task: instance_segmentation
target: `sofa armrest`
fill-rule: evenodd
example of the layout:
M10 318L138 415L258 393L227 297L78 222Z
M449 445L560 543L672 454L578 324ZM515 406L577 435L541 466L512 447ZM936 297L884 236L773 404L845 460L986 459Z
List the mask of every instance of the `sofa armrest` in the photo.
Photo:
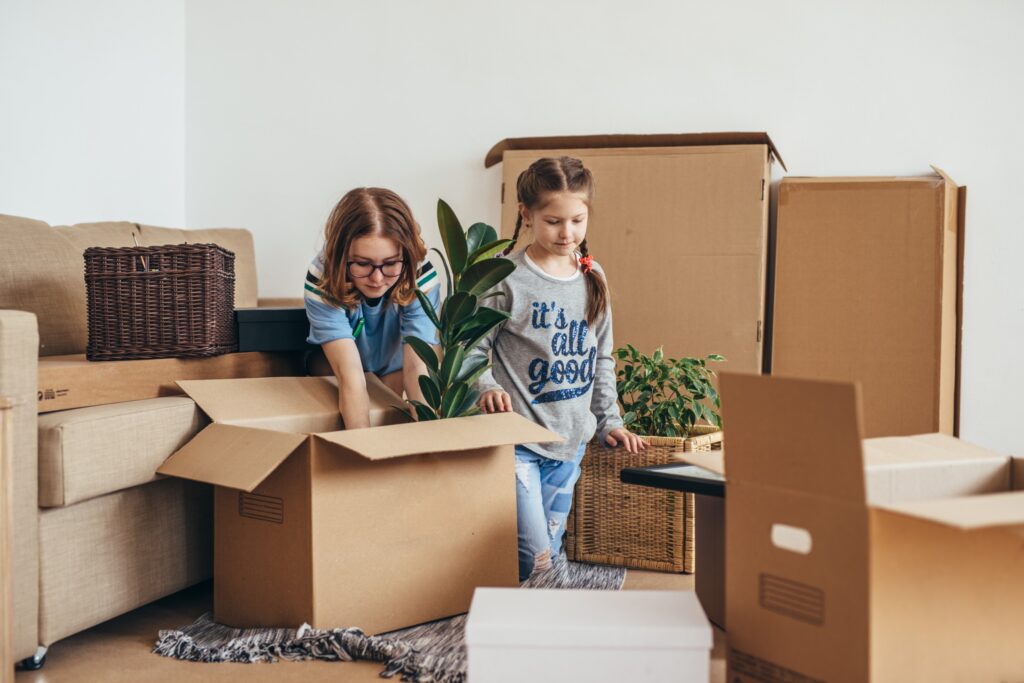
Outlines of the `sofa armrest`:
M13 429L13 565L12 570L14 601L13 620L13 649L15 658L20 659L34 654L38 643L39 566L38 537L38 491L37 400L39 336L36 315L24 311L0 310L0 394L14 402L10 423Z

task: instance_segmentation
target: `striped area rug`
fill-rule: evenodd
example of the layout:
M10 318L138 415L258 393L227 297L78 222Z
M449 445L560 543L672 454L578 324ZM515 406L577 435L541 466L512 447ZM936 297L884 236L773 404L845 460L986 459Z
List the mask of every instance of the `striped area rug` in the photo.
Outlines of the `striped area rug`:
M196 662L273 662L282 659L293 661L316 659L335 661L371 660L384 663L383 677L400 676L402 680L423 683L461 683L465 682L466 656L463 640L465 614L377 636L367 636L358 628L319 630L304 625L298 629L235 629L216 623L209 612L192 624L175 630L161 630L153 652L164 656ZM624 582L626 570L622 568L569 562L563 554L549 570L536 573L523 583L522 588L619 590Z

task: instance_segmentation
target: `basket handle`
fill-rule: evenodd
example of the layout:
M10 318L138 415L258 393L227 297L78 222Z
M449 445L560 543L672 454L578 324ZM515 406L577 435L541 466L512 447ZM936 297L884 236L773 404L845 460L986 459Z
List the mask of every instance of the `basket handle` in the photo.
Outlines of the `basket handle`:
M140 254L138 257L140 264L142 267L143 272L150 272L150 262L149 257L144 256ZM135 231L133 230L131 234L136 247L141 247L137 238ZM136 224L136 228L139 228L138 224Z

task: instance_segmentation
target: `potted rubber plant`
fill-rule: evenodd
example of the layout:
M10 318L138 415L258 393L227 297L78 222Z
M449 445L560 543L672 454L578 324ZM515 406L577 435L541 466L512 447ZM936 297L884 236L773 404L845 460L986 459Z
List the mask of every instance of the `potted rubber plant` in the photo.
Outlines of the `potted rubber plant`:
M439 312L435 312L427 297L417 289L416 294L424 310L439 333L440 358L432 346L413 336L403 338L426 365L429 374L420 376L419 383L425 402L410 401L419 421L474 415L480 412L477 402L480 393L473 388L474 381L492 365L486 358L468 365L464 362L469 351L476 347L491 330L509 317L508 313L486 306L482 302L501 293L489 291L508 276L516 267L509 259L495 258L512 241L498 238L495 228L483 223L475 223L464 231L454 212L447 203L438 199L437 218L445 254L435 249L447 276L446 295Z
M715 373L709 364L726 360L716 353L703 358L667 358L660 347L648 356L629 344L613 352L619 363L616 386L625 425L647 443L646 449L633 455L623 447L608 448L593 441L581 465L581 475L575 490L575 502L567 532L567 555L574 560L674 572L694 571L694 495L623 485L619 478L622 468L670 464L676 452L721 449L722 439L719 395L713 384Z

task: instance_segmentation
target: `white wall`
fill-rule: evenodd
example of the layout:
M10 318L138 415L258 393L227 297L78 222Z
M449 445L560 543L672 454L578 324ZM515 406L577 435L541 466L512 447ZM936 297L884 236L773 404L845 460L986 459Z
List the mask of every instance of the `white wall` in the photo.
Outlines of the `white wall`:
M262 295L295 295L326 215L343 191L362 184L392 186L409 200L432 244L437 244L433 205L442 195L465 220L499 221L500 169L483 170L482 158L491 145L503 137L578 133L764 130L771 132L793 174L917 174L935 162L969 188L962 415L964 437L1003 451L1024 454L1024 431L1017 428L1023 372L1018 340L1024 337L1024 233L1020 205L1024 184L1018 162L1024 155L1024 51L1018 39L1024 5L1013 2L814 3L793 1L712 3L654 2L378 2L239 0L83 0L5 0L0 6L0 211L62 222L122 218L169 225L250 227L256 237Z
M126 0L3 0L0 4L0 213L27 216L55 224L120 219L174 226L184 223L184 54L185 0L150 0L143 3Z
M1020 41L1024 4L1009 2L942 3L680 2L428 2L248 2L189 0L187 7L187 218L190 225L244 225L255 231L263 295L293 295L331 205L350 187L375 184L392 187L409 200L432 244L437 244L433 205L444 196L465 220L499 221L500 169L483 170L482 158L492 144L507 136L583 133L769 130L793 174L920 174L936 163L969 188L962 415L963 436L999 450L1024 454L1024 431L1019 428L1024 371L1019 344L1024 332L1024 237L1021 210L1024 146L1024 53Z

